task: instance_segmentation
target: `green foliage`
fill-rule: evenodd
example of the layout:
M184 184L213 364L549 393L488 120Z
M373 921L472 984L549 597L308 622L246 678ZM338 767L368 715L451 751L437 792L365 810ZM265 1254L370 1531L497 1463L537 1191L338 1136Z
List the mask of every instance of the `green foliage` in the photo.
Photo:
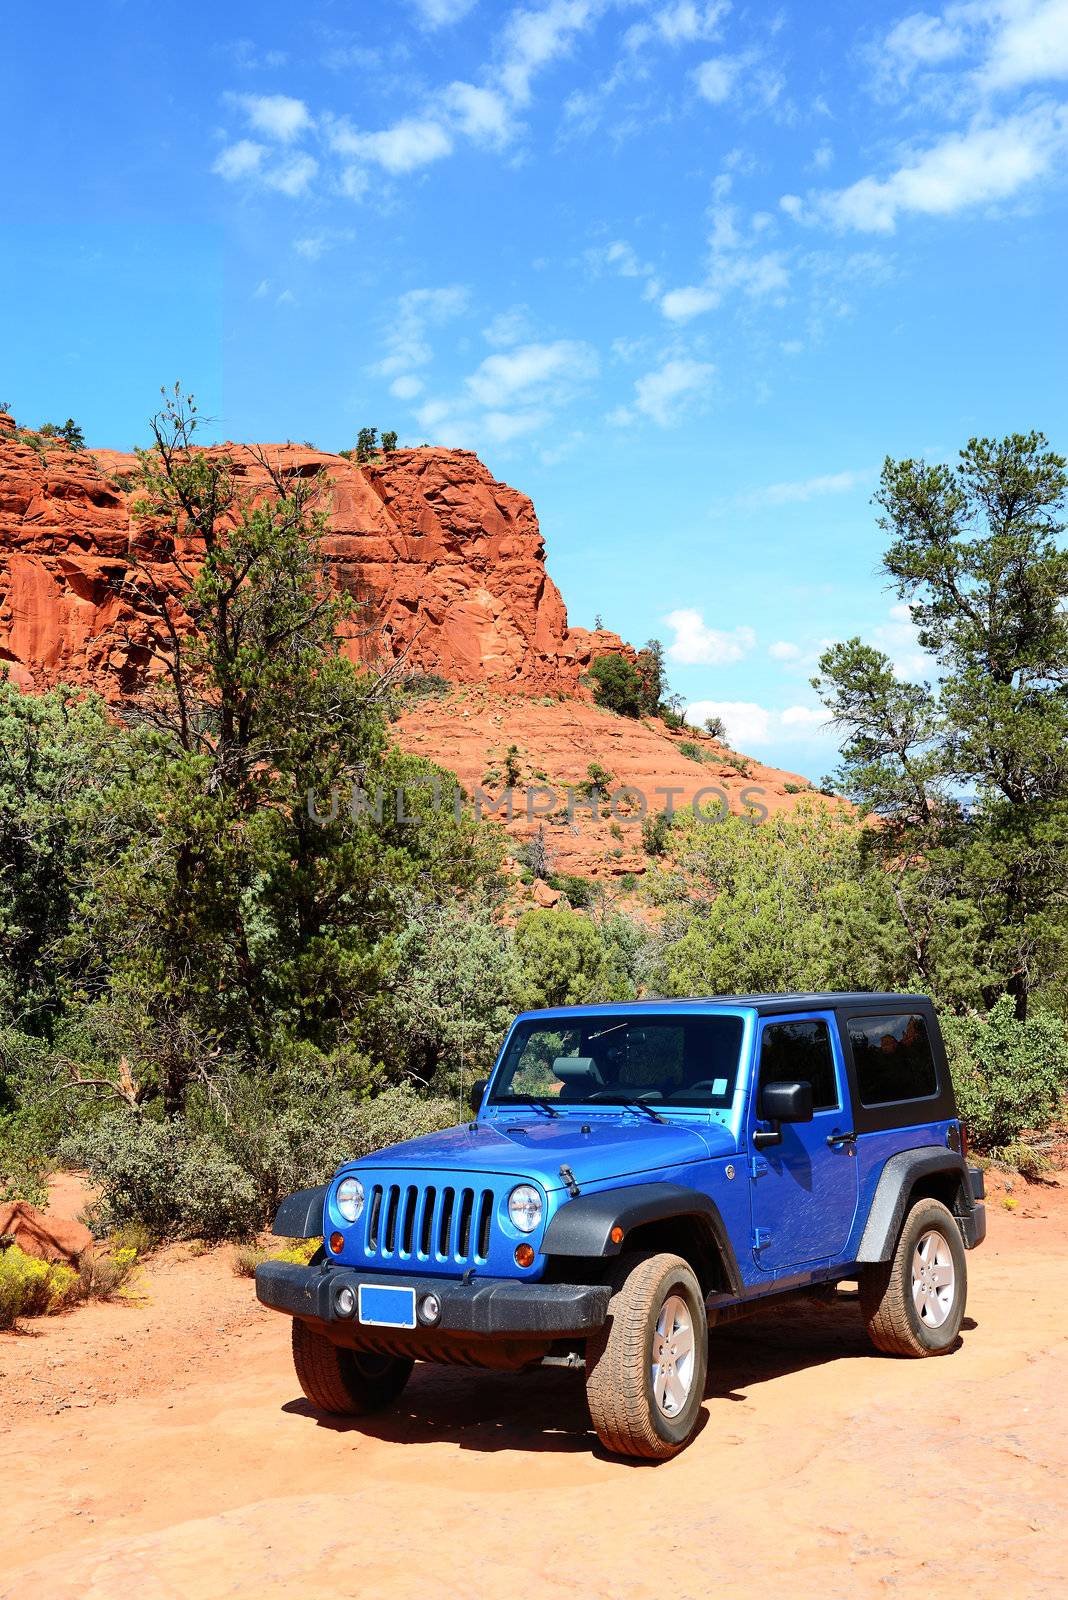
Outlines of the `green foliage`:
M1007 992L1022 1020L1035 991L1062 989L1068 939L1068 553L1062 545L1068 489L1064 458L1050 451L1043 435L971 440L954 468L887 459L877 500L884 512L879 524L890 537L882 567L908 605L923 648L930 652L936 685L902 683L886 656L855 638L824 652L815 684L846 737L838 786L884 820L877 842L888 867L901 879L912 875L910 931L922 979L932 987L941 980L930 956L930 932L947 897L972 905L983 956L982 1001L986 1008Z
M726 726L721 716L710 716L704 719L704 729L712 738L722 742L726 737Z
M615 781L614 775L607 769L597 762L592 762L588 765L586 778L580 781L575 787L578 794L587 797L595 795L606 797L610 793Z
M679 753L689 760L702 763L712 759L721 759L717 757L712 757L705 748L693 741L684 740L679 742L678 747Z
M115 1114L67 1138L60 1154L69 1164L84 1166L103 1194L93 1219L102 1231L138 1220L161 1237L171 1234L215 1239L250 1233L259 1223L255 1189L250 1177L210 1138L195 1134L177 1116L160 1122L131 1114Z
M1042 1132L1059 1113L1068 1080L1068 1038L1063 1021L1049 1012L1035 1007L1025 1022L1017 1019L1011 996L1002 996L987 1015L972 1014L943 1018L943 1027L960 1113L977 1148L989 1151L1012 1145L1023 1131Z
M447 678L437 673L411 672L400 679L396 690L404 699L443 698L450 693L453 686Z
M604 929L579 911L556 909L530 909L521 916L515 929L515 948L521 971L522 1003L525 1007L544 1007L633 998L635 990L628 968L629 950L625 928L614 923Z
M307 1265L318 1249L322 1248L321 1239L317 1237L313 1239L290 1241L288 1245L274 1244L265 1245L253 1243L235 1246L232 1257L232 1265L235 1276L254 1279L256 1267L268 1260L278 1261L296 1265Z
M398 433L394 430L391 430L382 432L381 439L381 443L382 451L387 454L391 453L397 449L398 439Z
M506 785L510 787L514 787L519 784L522 774L522 769L519 757L519 750L517 745L511 744L507 750L504 763L504 773Z
M643 849L648 855L655 858L663 857L666 853L672 823L667 812L650 813L643 819L641 827Z
M573 908L585 908L592 904L596 893L595 886L590 880L573 873L554 873L549 876L548 880L550 887L565 895Z
M596 703L620 715L635 718L639 717L645 708L643 685L638 669L626 658L616 653L595 658L590 667L589 674L594 683L594 695Z
M796 812L772 817L759 824L732 815L714 823L701 823L689 811L676 817L671 830L672 861L651 873L646 893L663 911L652 958L652 983L657 992L669 995L801 990L894 988L909 971L908 954L887 876L877 865L865 863L862 828L848 815L804 803Z
M16 1244L0 1251L0 1330L12 1328L20 1317L39 1315L59 1311L80 1297L79 1273L64 1265L47 1263L24 1253Z

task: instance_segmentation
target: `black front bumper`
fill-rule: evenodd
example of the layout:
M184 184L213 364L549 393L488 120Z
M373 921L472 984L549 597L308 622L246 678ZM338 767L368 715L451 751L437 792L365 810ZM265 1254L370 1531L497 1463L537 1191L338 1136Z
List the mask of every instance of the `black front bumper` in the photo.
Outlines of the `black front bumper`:
M255 1269L256 1297L267 1307L298 1317L357 1330L361 1327L358 1316L341 1317L335 1305L338 1291L347 1285L357 1299L360 1283L416 1289L418 1330L390 1329L390 1333L402 1339L406 1333L456 1333L480 1338L519 1337L555 1339L565 1335L585 1335L605 1324L611 1291L608 1285L581 1285L478 1278L467 1281L433 1276L369 1273L327 1263L309 1267L269 1260ZM424 1296L432 1294L439 1301L440 1315L432 1322L424 1319L419 1309Z

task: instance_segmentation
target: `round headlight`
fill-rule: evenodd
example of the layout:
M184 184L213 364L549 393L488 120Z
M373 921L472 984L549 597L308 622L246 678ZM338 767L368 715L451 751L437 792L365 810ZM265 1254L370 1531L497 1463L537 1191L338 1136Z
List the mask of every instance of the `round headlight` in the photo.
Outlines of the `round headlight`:
M362 1213L365 1199L363 1186L359 1179L347 1176L339 1185L335 1196L337 1207L341 1215L349 1222L356 1222Z
M521 1184L512 1190L508 1200L508 1214L513 1225L521 1232L530 1233L536 1229L541 1221L543 1208L541 1196L535 1188L528 1184Z

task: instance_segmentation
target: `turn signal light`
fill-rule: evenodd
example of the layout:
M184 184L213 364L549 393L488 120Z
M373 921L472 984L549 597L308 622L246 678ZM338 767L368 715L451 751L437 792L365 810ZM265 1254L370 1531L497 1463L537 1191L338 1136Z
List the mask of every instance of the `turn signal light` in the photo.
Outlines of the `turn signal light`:
M535 1257L535 1251L529 1243L522 1243L515 1248L514 1257L516 1264L522 1268L527 1268L533 1264Z
M624 1236L624 1229L618 1224L612 1227L610 1231L610 1239L615 1244L620 1244Z
M329 1248L333 1254L338 1255L342 1253L344 1246L344 1236L339 1232L335 1232L331 1234L329 1241Z

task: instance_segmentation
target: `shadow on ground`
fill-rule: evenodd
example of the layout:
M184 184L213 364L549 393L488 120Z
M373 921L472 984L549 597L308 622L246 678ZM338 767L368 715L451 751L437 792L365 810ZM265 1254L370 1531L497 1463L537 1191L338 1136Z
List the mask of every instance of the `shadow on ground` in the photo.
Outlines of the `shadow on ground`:
M395 1443L451 1442L463 1449L484 1452L521 1449L542 1452L602 1452L589 1423L581 1371L544 1368L517 1374L418 1364L398 1404L388 1412L361 1419L322 1416L304 1398L288 1401L282 1410L333 1431L356 1433ZM825 1299L798 1298L789 1304L713 1330L710 1335L709 1372L700 1429L715 1421L717 1408L725 1402L744 1404L752 1387L831 1362L881 1359L870 1346L853 1294L840 1292ZM635 1467L659 1464L635 1462Z

